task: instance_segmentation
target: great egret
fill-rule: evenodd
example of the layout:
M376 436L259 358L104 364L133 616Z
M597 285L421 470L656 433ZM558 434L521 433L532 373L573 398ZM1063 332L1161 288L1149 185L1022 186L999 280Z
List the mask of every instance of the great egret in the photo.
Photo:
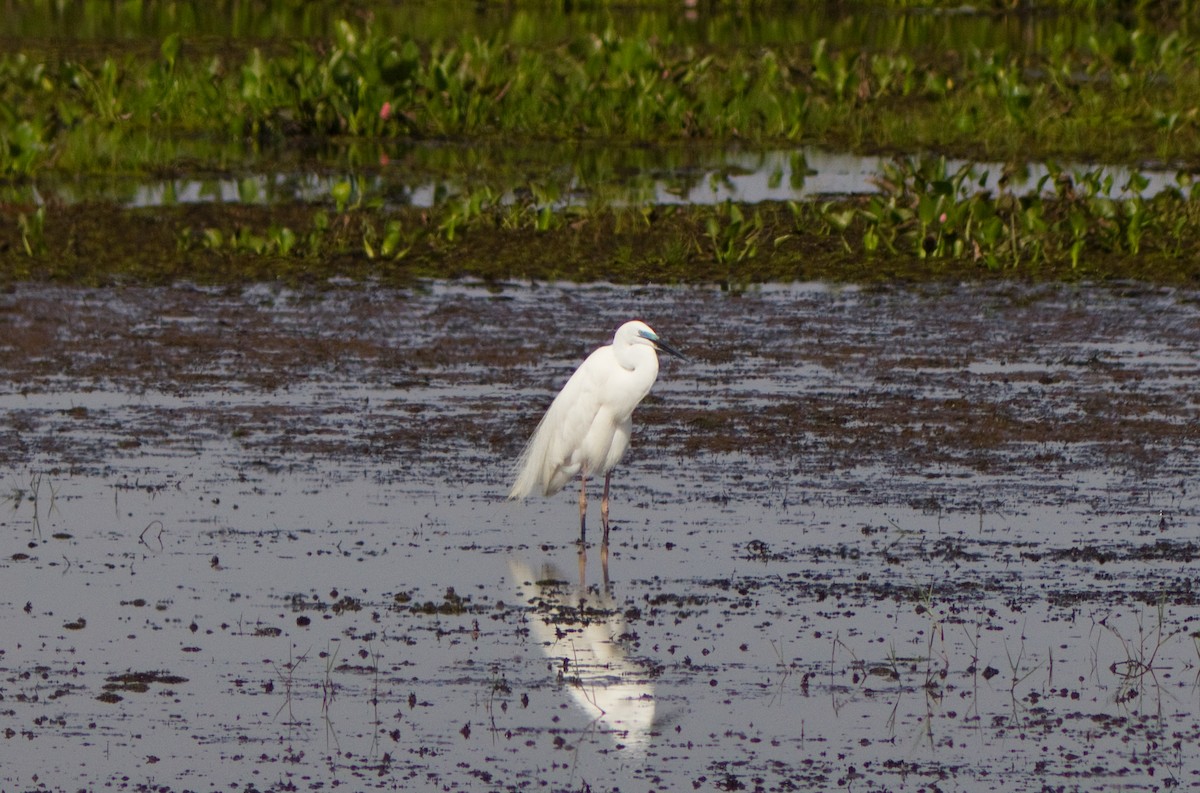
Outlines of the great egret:
M558 493L576 474L580 475L580 543L585 548L587 476L604 473L605 481L600 514L604 532L603 549L607 551L609 528L609 493L612 469L619 463L628 447L632 425L631 414L655 383L659 367L658 352L663 351L684 359L682 354L665 342L643 321L629 321L618 328L611 344L598 348L578 367L554 400L523 450L516 467L516 477L508 497L512 500L523 499L536 491L548 496Z

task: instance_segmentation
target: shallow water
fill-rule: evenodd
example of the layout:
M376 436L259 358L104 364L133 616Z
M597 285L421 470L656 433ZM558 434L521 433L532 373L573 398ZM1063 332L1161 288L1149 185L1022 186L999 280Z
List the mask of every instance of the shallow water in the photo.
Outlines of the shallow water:
M714 291L547 286L486 289L440 283L412 292L346 287L312 295L275 290L21 288L0 298L3 431L0 518L0 788L156 790L481 789L990 789L1200 787L1200 717L1196 518L1200 312L1196 293L1150 288L1005 285L868 290L782 285L739 295ZM692 358L668 363L636 419L633 448L615 478L613 550L605 572L597 547L579 564L574 494L518 505L503 503L508 466L560 382L625 317L641 315Z
M139 208L205 203L235 204L330 203L335 185L349 180L356 199L388 206L438 207L469 193L486 181L502 204L530 201L531 184L544 193L537 203L561 207L592 205L617 206L713 205L728 201L751 204L776 201L808 201L824 197L876 194L890 156L831 151L811 146L785 150L687 146L623 147L608 145L455 145L439 142L373 147L357 156L379 158L369 173L347 173L338 164L347 154L334 149L313 154L333 163L319 172L292 171L293 165L268 157L256 162L243 154L241 172L233 176L145 180L112 178L52 180L10 191L10 201L43 204L101 201ZM1003 177L1006 189L1017 195L1046 193L1050 171L1046 163L1009 164L948 159L948 174L969 166L974 176L963 188L994 192ZM1113 180L1109 194L1114 200L1190 189L1190 178L1170 168L1136 168L1145 185L1141 190L1130 187L1132 168L1097 164L1062 163L1062 171L1076 175L1102 169Z

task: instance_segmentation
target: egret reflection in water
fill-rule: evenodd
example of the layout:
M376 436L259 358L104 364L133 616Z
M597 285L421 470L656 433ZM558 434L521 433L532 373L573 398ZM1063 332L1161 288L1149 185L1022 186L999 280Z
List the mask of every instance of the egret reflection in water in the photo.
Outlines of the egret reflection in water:
M570 585L556 567L547 563L537 570L519 561L510 560L510 570L523 598L532 608L529 618L530 635L540 650L550 659L556 661L565 687L578 706L598 724L609 730L617 743L640 751L646 747L652 734L656 709L653 686L646 669L630 656L628 632L623 612L610 593L606 576L604 590L588 589L581 577L580 585Z

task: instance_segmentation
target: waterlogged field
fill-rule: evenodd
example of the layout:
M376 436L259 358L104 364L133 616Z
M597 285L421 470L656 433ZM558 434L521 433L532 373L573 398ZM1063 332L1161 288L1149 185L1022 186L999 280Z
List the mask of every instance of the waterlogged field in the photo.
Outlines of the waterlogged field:
M1149 790L1200 787L1200 609L1196 586L1199 294L1151 287L992 286L909 288L772 287L744 292L566 286L479 288L434 283L411 289L91 289L22 285L0 298L3 440L0 446L0 786L6 790L648 789ZM574 495L516 505L503 502L508 466L560 382L623 318L640 314L692 358L668 363L638 416L633 449L615 479L613 554L577 556Z
M66 791L519 790L1044 790L1200 788L1200 596L1196 586L1200 344L1197 57L1193 8L1063 1L1025 8L896 2L797 8L792 4L301 4L295 3L9 4L0 24L0 508L0 789ZM691 357L666 363L615 483L612 557L578 552L575 495L508 505L508 468L555 391L582 357L631 316L641 316Z

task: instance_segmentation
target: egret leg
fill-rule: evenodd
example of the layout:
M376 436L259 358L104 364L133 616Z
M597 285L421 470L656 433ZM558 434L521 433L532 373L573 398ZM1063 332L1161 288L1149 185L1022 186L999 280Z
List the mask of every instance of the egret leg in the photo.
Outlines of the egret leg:
M586 531L586 476L581 474L580 505L580 537L578 545L578 562L581 591L586 591L586 586L585 582L586 576L587 550L585 535Z
M611 471L605 474L605 481L603 494L601 504L601 513L603 532L603 541L602 546L604 555L607 556L607 551L609 535L609 496L611 477Z
M581 474L581 484L579 500L580 518L580 544L581 548L586 547L586 509L587 505L586 486L586 474Z

